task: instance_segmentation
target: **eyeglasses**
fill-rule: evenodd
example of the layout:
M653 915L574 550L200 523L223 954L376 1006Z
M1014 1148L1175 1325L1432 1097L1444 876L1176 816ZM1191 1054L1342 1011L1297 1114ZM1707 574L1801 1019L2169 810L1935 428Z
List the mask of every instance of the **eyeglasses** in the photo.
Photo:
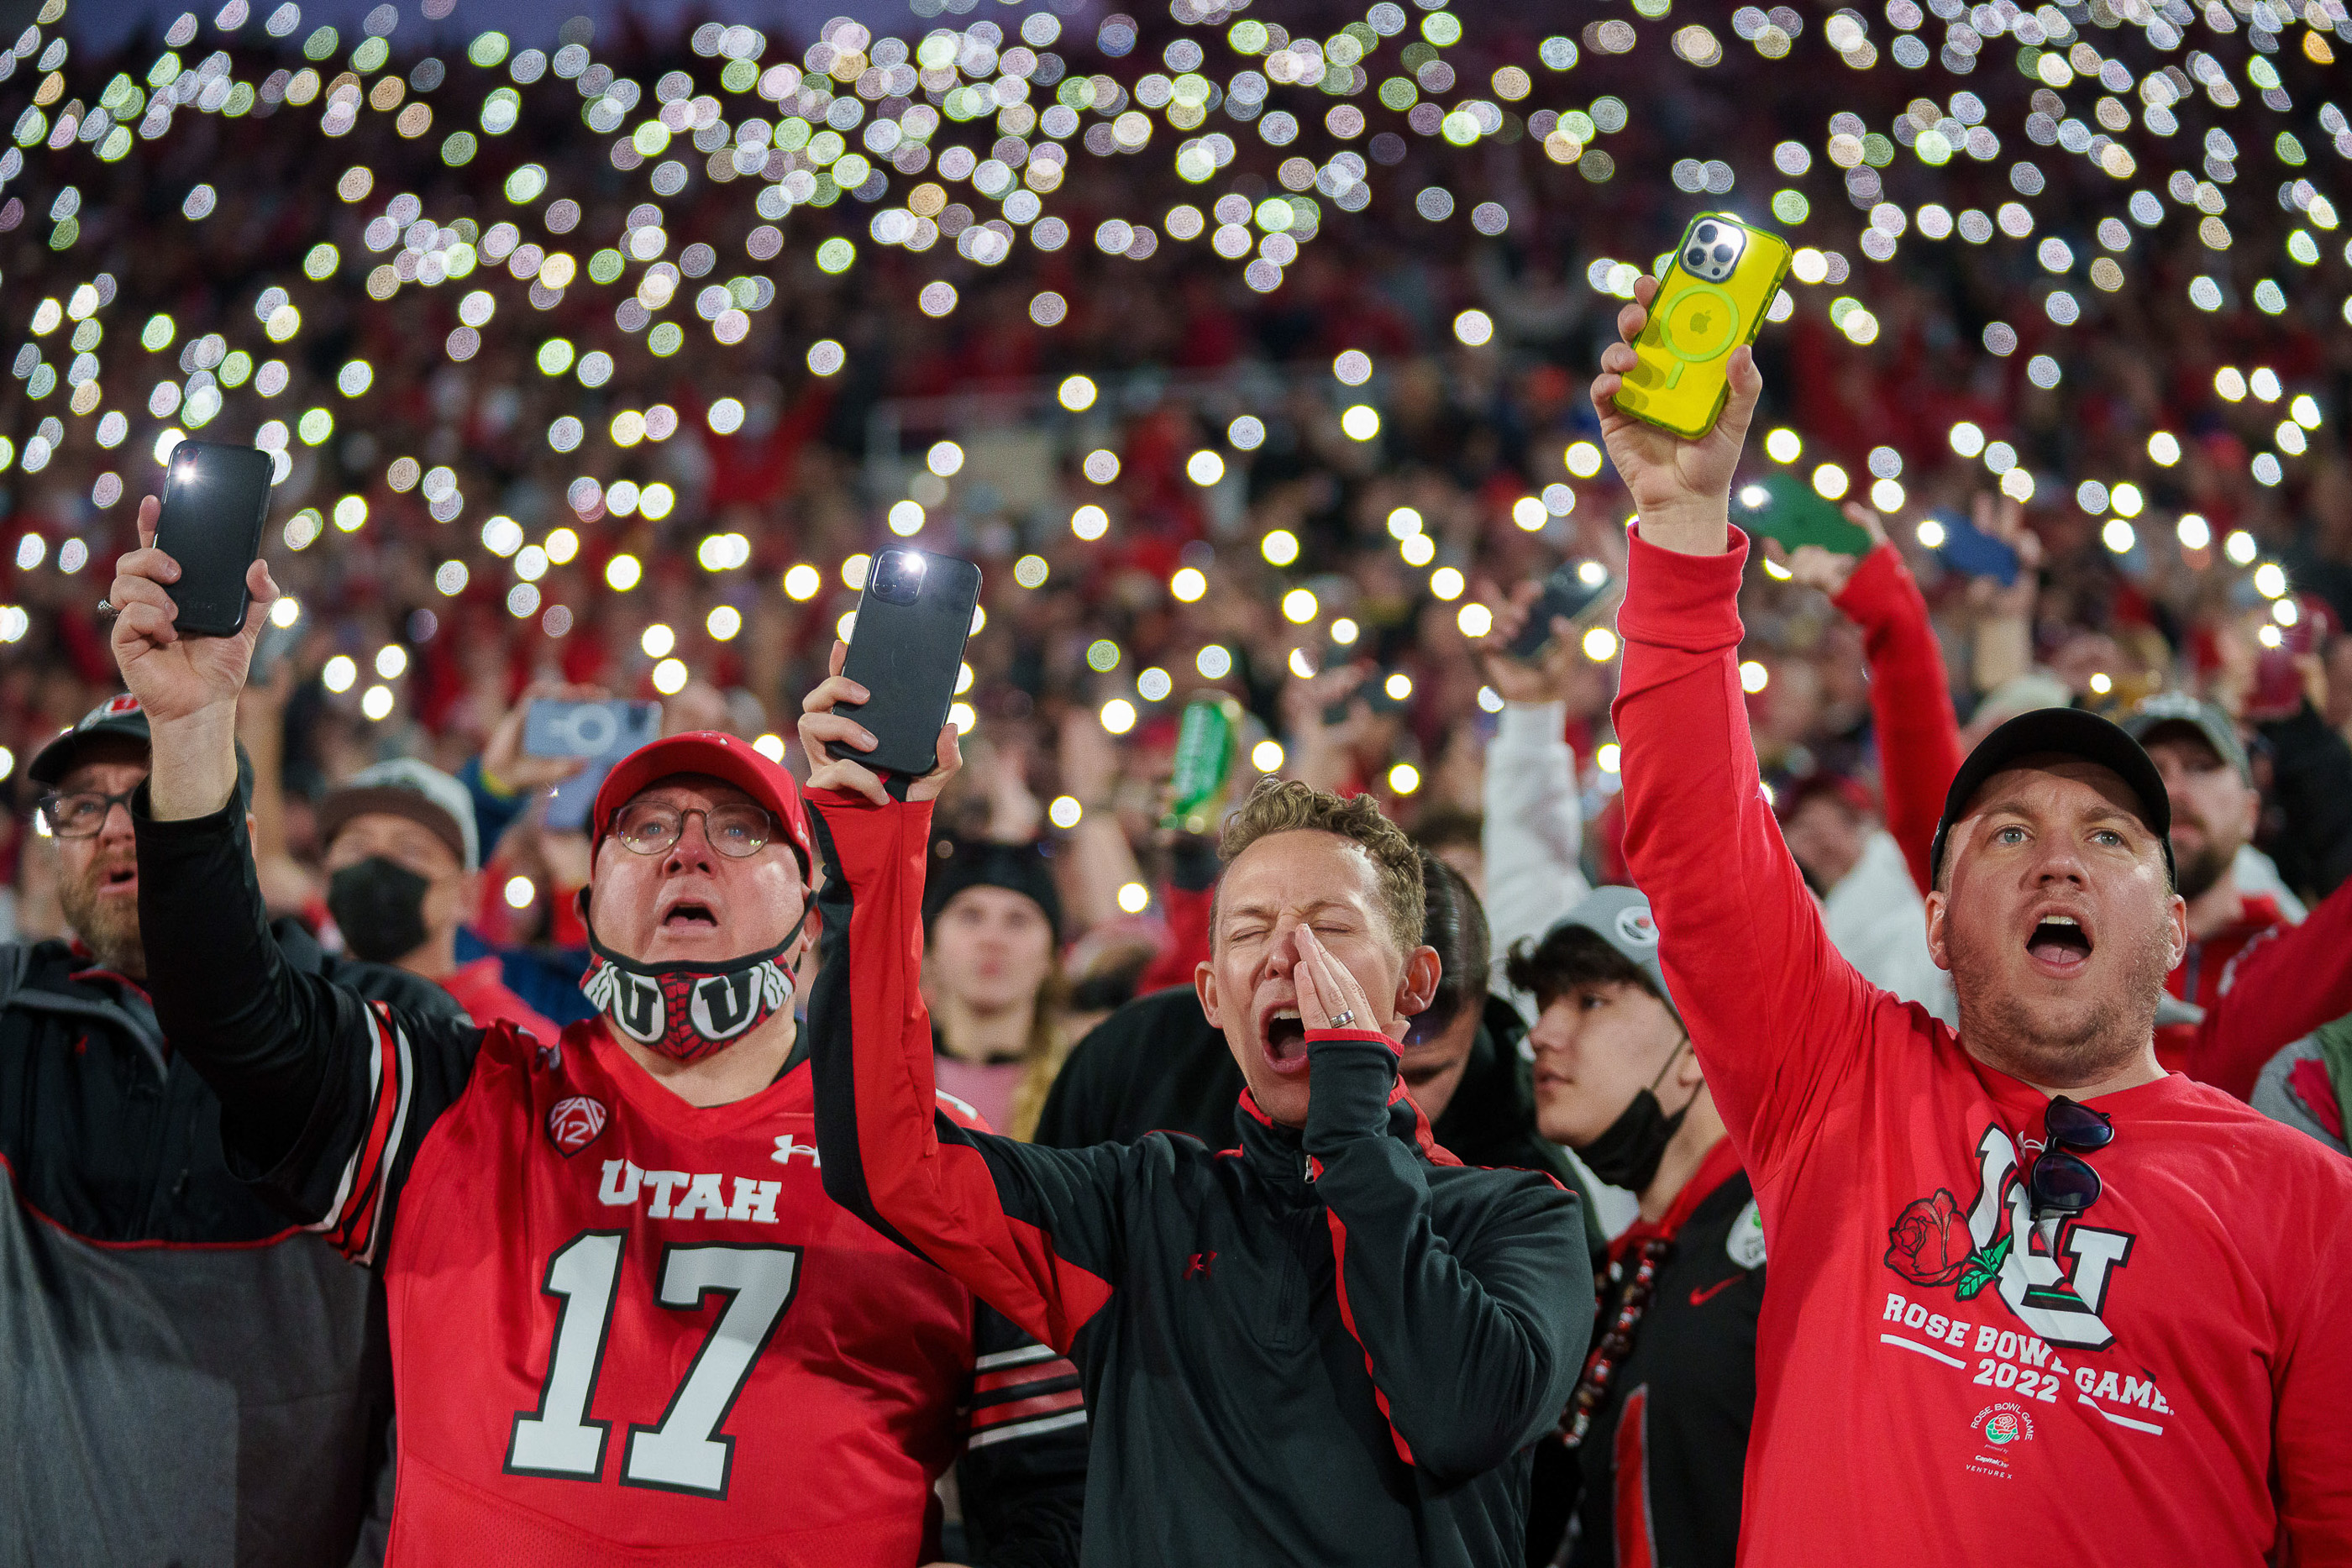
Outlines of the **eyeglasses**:
M766 845L774 834L774 820L763 808L745 802L730 803L709 809L679 809L657 802L640 802L625 807L615 819L614 836L629 851L647 856L664 853L681 840L688 817L701 816L706 839L721 855L736 859L748 858Z
M94 837L101 832L114 807L119 804L128 811L137 789L114 795L91 791L63 794L53 793L43 796L36 807L48 831L57 837L73 839Z
M2037 1220L2046 1213L2069 1217L2081 1214L2100 1197L2104 1186L2098 1173L2078 1155L2103 1149L2112 1143L2116 1134L2110 1117L2062 1096L2053 1097L2045 1112L2046 1147L2034 1158L2027 1177L2033 1216Z

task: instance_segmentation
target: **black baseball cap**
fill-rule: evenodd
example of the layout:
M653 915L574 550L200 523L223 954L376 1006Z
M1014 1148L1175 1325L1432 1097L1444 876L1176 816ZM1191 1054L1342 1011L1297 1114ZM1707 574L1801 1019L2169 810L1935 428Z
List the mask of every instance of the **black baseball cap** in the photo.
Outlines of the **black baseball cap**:
M1971 751L1950 785L1931 848L1931 872L1940 878L1948 832L1986 781L2023 758L2053 754L2074 757L2107 768L2120 777L2139 803L2142 819L2162 845L2169 881L2176 878L2169 836L2170 805L2163 780L2140 743L2123 728L2098 715L2074 708L2043 708L2020 715L1998 727Z
M52 789L80 764L84 753L94 742L111 737L133 741L142 750L152 750L152 736L148 716L135 695L124 692L106 700L42 747L27 768L27 776L45 789ZM239 803L249 811L254 788L254 767L241 741L236 742Z

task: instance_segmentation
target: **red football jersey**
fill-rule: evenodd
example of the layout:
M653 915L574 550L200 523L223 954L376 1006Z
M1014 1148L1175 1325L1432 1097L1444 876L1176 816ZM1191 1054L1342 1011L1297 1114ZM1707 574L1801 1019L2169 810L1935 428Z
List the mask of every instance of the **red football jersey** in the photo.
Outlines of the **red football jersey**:
M381 1261L389 1301L400 1450L390 1562L572 1564L625 1549L628 1563L910 1568L936 1529L931 1487L959 1449L958 1404L973 1374L972 1300L950 1277L890 1242L825 1197L815 1158L810 1073L803 1064L748 1100L698 1110L659 1086L592 1021L570 1026L553 1049L503 1026L488 1030L457 1095L417 1143ZM356 1255L371 1252L387 1149L399 1150L415 1082L436 1066L414 1057L405 1032L378 1019L371 1124L324 1226ZM1057 1413L1083 1421L1075 1386ZM1070 1369L1024 1365L1030 1383Z

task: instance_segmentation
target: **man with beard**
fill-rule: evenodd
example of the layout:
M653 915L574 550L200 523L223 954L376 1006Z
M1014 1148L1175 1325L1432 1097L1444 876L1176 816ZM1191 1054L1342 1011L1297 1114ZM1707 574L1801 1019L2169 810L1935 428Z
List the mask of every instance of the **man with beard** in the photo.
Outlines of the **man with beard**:
M472 800L461 782L419 760L400 758L368 768L329 794L320 807L320 833L325 843L329 911L353 956L398 967L446 989L470 1019L485 1026L505 1020L543 1040L554 1040L561 1029L507 988L495 953L461 965L457 958L457 930L479 896L480 853Z
M36 756L27 773L44 791L37 810L73 940L0 947L0 1428L10 1435L0 1466L0 1561L314 1566L350 1559L384 1472L391 1385L382 1298L368 1275L268 1207L226 1166L220 1145L220 1102L161 1027L149 1000L130 799L150 771L149 722L135 696L105 702ZM328 958L296 923L276 928L289 966L413 1009L455 1011L433 988L399 971ZM250 768L239 767L238 796L250 795ZM358 1558L380 1560L380 1536Z
M219 1095L228 1161L282 1208L383 1275L394 1361L400 1457L388 1560L395 1564L495 1561L534 1568L824 1563L827 1568L911 1568L940 1554L938 1480L964 1448L966 1518L998 1568L1045 1568L1075 1558L1086 1427L1073 1369L826 1198L816 1166L807 1055L791 1007L812 859L806 815L792 775L740 738L705 730L668 736L622 758L594 797L584 917L593 956L583 988L601 1012L551 1039L362 999L298 970L268 930L235 786L233 716L274 587L261 562L249 569L250 616L236 637L181 637L151 502L110 587L116 658L152 718L153 772L131 800L142 921L175 935L150 955L150 984L164 1027Z
M2164 780L2171 812L2170 847L2179 869L2179 892L2187 903L2188 949L2166 982L2172 996L2203 1009L2201 1022L2167 1025L2157 1031L2159 1063L2248 1099L2264 1065L2280 1049L2352 1010L2352 883L2336 887L2300 925L2291 924L2272 896L2242 891L2235 867L2257 824L2263 803L2234 722L2221 710L2182 694L2166 693L2146 699L2124 720L2123 727L2142 743ZM2336 789L2352 793L2352 768L2337 768Z
M1730 355L1727 406L1706 435L1686 441L1616 409L1657 285L1642 278L1591 389L1608 450L1638 509L1620 627L1626 651L1618 701L1630 869L1655 908L1664 977L1756 1196L1774 1260L1758 1326L1756 1407L1744 1489L1740 1561L1761 1563L1873 1561L1898 1544L1911 1568L1965 1568L2001 1560L2221 1564L2352 1562L2352 1163L2213 1088L2159 1068L2152 1034L2165 980L2188 944L2186 903L2173 891L2166 786L2136 741L2105 719L2070 709L2030 713L1990 733L1959 768L1929 850L1928 946L1956 981L1958 1032L1869 985L1837 953L1780 838L1759 776L1739 674L1738 596L1748 541L1728 525L1729 492L1762 382L1747 346Z

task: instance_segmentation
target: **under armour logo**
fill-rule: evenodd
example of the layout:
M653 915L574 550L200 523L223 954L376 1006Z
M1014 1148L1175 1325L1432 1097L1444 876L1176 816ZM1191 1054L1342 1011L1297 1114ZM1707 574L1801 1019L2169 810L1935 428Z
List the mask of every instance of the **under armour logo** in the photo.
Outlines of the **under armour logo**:
M1183 1270L1181 1278L1188 1281L1196 1278L1207 1279L1211 1272L1211 1268L1217 1254L1213 1251L1192 1253L1190 1257Z
M788 1166L794 1155L804 1154L811 1158L813 1166L822 1166L817 1145L813 1143L799 1143L792 1133L776 1135L774 1142L774 1150L770 1156L774 1162Z

